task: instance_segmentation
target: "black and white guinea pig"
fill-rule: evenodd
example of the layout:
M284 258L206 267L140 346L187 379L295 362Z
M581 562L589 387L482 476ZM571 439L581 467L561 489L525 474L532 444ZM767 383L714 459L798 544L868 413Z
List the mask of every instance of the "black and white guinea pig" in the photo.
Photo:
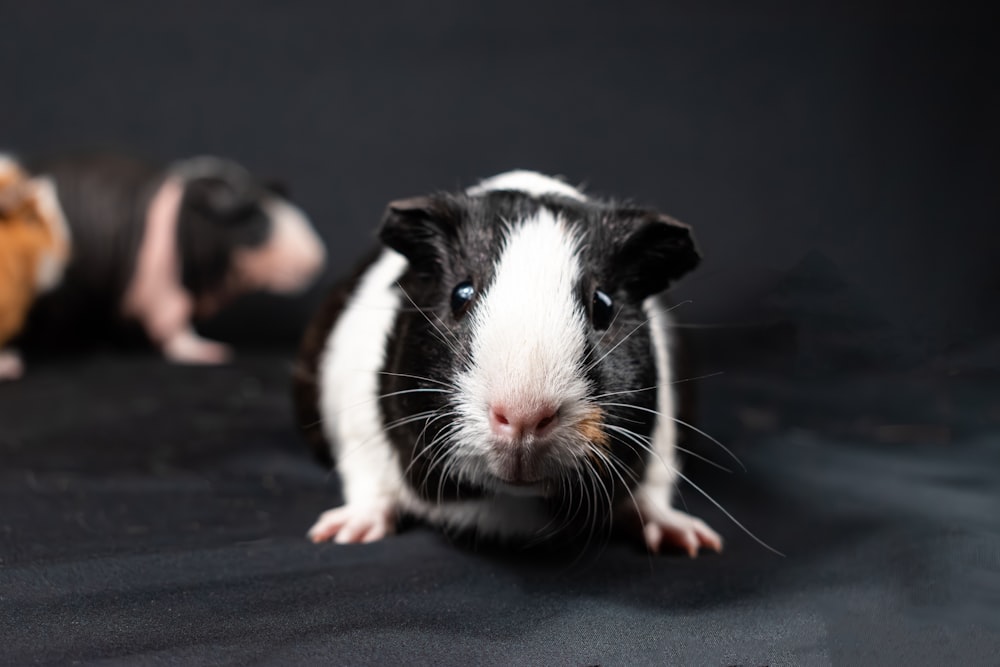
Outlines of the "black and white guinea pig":
M313 541L370 542L393 533L399 514L411 515L455 532L470 530L481 537L526 542L556 536L592 535L613 523L634 525L652 552L671 545L695 555L701 547L721 550L721 538L702 521L670 506L678 471L667 308L661 293L700 261L689 227L655 211L591 198L563 182L537 173L517 171L494 176L463 192L422 196L390 203L379 233L382 244L345 283L335 289L304 336L295 389L300 421L310 438L327 443L341 480L345 504L322 514L308 534Z
M192 325L193 317L211 315L236 296L257 290L289 295L308 286L324 266L325 248L306 216L288 200L285 190L263 183L234 161L204 156L162 167L119 154L94 152L63 155L35 162L30 169L52 179L73 235L73 254L62 287L39 303L36 329L106 330L123 321L136 322L170 360L187 363L219 363L229 355L227 347L198 337Z

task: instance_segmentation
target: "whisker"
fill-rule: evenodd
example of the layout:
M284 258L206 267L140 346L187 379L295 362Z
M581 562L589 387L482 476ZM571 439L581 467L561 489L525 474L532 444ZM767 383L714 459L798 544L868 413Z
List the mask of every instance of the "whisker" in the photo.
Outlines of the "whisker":
M619 316L624 311L620 307L615 313L612 320L597 342L584 358L583 363L586 363L588 359L600 346L608 335L612 330Z
M705 379L725 374L723 370L710 373L693 377L680 379L671 381L669 384L677 384Z
M609 392L592 397L594 400L613 396L645 392L659 389L660 384L636 389L628 389L619 391ZM700 380L709 378L724 374L724 371L718 371L702 375L674 380L666 384L671 385Z
M658 385L637 389L633 389L611 392L610 392L592 397L593 400L595 400L612 396L619 395L637 393L658 389Z
M617 403L603 403L602 406L615 407L619 407L643 411L665 418L669 419L698 433L723 449L732 459L737 462L745 473L747 468L738 457L728 448L716 439L698 428L676 417L669 415L665 415L658 411L641 406Z
M786 555L772 547L759 538L741 523L719 503L687 477L675 469L675 473L708 500L747 535L760 545L775 554L783 557Z
M403 473L403 478L407 477L410 472L419 459L433 450L434 446L450 434L447 427L441 431L413 457ZM445 412L433 418L428 418L427 422L422 430L416 438L415 447L431 424L441 419L454 414L453 412Z
M725 472L732 474L733 470L691 450L685 448L675 444L674 448L678 451L702 461ZM625 428L613 425L606 424L605 427L614 431L628 433L643 440L644 445L643 449L651 453L653 452L651 440Z
M627 475L634 485L640 484L639 480L623 461L612 452L608 451L606 455L609 467L618 477L627 493L641 524L642 520L642 512L638 502L629 485L625 480L622 471ZM621 472L617 469L620 465ZM648 557L652 555L647 552Z
M364 448L369 443L376 438L384 435L389 431L407 424L418 421L425 418L429 415L433 415L436 410L432 410L398 419L385 425L358 442L353 444L351 448L335 452L335 457L338 461L342 460Z
M385 371L378 371L377 374L395 377L407 378L434 383L450 389L455 390L456 388L453 383L446 382L423 376L401 373L397 373Z
M633 484L638 482L635 477L620 460L620 459L610 452L605 452L596 447L591 444L590 447L592 452L603 460L610 471L618 478L636 510L639 511L639 507L629 485L615 464L617 462L621 464L623 469L629 476L632 480ZM613 520L615 508L612 504L609 508L610 519L609 529L613 529Z
M652 314L646 320L642 322L634 328L599 359L585 368L585 372L589 372L641 328L660 316L670 312L681 306L693 302L690 300L685 300L661 310L654 310Z
M640 329L651 321L651 317L635 327L625 336L620 340L610 349L598 359L585 367L584 371L585 375L587 373L599 364Z
M336 411L330 416L335 418L350 410L369 404L375 401L390 397L412 393L452 393L452 391L446 389L430 388L415 388L378 395L341 408ZM309 428L320 424L324 422L326 418L321 418L305 426Z
M449 341L447 335L429 318L424 310L421 310L398 281L395 283L403 294L438 334L441 340L456 356L461 358L463 354L457 346L458 340Z
M659 458L664 465L682 480L686 482L708 500L739 528L756 542L770 551L784 558L784 554L764 542L754 534L741 523L719 503L700 487L677 469L676 466L669 466ZM640 442L634 441L638 444Z
M635 444L643 451L645 451L657 459L664 468L669 471L674 471L676 467L664 460L662 456L653 448L639 439L637 434L627 429L615 427L615 430ZM618 441L627 446L627 444L618 438Z
M383 428L383 431L389 431L402 426L424 419L426 419L435 414L438 410L430 410L400 418L387 423Z

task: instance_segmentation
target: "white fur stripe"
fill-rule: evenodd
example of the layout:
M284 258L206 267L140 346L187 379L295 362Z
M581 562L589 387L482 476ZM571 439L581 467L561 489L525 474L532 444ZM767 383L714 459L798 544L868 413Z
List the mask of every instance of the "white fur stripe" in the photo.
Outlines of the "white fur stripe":
M33 180L39 212L51 229L53 236L53 245L43 256L37 270L36 285L40 292L52 291L61 281L71 253L71 238L70 231L57 195L55 185L49 177L39 177Z
M648 462L642 484L642 491L649 501L664 509L669 508L674 484L676 480L676 424L671 417L675 414L675 401L670 362L669 331L670 318L664 300L656 295L645 300L643 307L649 321L650 333L657 373L657 409L660 414L652 434L652 446L657 455Z
M575 199L579 201L587 201L586 196L579 190L555 178L537 172L525 170L514 170L491 177L482 181L478 185L468 188L466 192L472 196L479 196L488 192L509 190L522 192L534 197L545 195L559 195Z
M494 280L487 288L472 312L471 356L475 364L460 381L467 403L463 411L484 428L486 413L480 406L498 404L529 409L543 403L554 407L573 406L585 397L588 386L578 370L585 350L585 319L576 294L576 284L581 272L578 260L577 241L568 227L547 209L541 209L532 219L513 223L497 264Z
M395 251L385 250L364 274L328 339L320 364L319 401L324 433L331 445L343 486L345 501L352 504L366 504L397 495L402 485L401 472L384 428L378 401L380 371L383 367L387 339L400 305L400 295L395 285L407 265L406 260Z

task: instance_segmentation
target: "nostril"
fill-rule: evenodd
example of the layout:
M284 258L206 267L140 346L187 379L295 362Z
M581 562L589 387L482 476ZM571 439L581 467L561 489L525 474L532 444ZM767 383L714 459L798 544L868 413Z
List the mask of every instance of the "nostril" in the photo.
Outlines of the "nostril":
M520 426L516 421L512 424L505 409L495 406L491 406L488 411L489 415L489 422L491 430L495 435L500 436L506 439L515 439L521 437L521 431Z
M504 425L509 425L509 420L503 412L499 410L493 409L491 415L495 421L499 424Z
M534 434L540 436L551 430L554 427L558 420L558 412L550 410L541 411L541 417L536 423L533 429Z
M558 411L547 406L540 408L530 408L523 410L512 408L496 406L490 406L488 411L490 427L494 434L511 439L519 439L528 435L540 437L550 432L558 422Z

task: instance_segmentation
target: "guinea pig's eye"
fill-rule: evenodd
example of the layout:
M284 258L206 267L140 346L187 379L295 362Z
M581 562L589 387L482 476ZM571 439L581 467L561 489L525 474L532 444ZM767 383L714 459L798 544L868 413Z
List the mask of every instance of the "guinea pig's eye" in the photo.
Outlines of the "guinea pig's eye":
M454 316L459 317L463 315L469 304L475 295L476 290L471 280L467 280L458 284L453 290L451 296L451 308Z
M594 328L598 330L606 330L610 325L612 320L613 310L613 301L608 295L600 290L595 290L592 300L591 311L591 318Z

